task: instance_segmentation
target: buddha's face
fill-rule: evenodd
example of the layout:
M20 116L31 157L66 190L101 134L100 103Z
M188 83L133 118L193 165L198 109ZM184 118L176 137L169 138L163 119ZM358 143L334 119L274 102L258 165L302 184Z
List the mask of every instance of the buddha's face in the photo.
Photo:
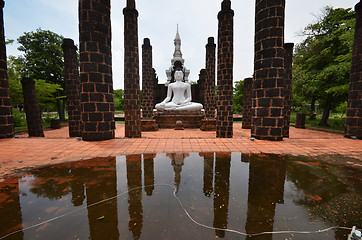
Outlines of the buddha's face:
M184 79L183 78L183 72L181 71L176 71L174 75L176 81Z

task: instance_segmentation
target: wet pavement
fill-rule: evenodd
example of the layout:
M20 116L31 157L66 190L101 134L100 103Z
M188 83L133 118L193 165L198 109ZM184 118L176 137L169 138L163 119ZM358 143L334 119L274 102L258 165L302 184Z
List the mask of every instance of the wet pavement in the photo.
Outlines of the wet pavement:
M121 155L116 157L99 157L86 160L56 164L21 172L17 175L0 182L0 239L218 239L253 239L257 240L280 239L346 239L350 230L336 228L323 232L317 231L337 226L344 227L361 226L362 222L362 171L358 168L320 162L318 157L296 157L278 154L255 154L235 152L180 152L174 153L140 154ZM278 233L253 236L242 235L278 231L309 231L313 233ZM5 238L5 235L22 230Z

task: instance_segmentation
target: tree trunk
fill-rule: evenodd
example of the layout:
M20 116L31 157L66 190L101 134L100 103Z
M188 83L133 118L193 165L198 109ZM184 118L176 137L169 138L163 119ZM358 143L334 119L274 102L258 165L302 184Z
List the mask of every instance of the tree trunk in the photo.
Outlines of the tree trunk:
M326 98L326 102L322 118L318 125L321 126L327 126L329 127L328 123L329 115L331 108L333 96L333 94L328 94Z
M314 120L316 119L316 115L315 106L316 98L312 98L311 103L310 114L309 118L310 120Z

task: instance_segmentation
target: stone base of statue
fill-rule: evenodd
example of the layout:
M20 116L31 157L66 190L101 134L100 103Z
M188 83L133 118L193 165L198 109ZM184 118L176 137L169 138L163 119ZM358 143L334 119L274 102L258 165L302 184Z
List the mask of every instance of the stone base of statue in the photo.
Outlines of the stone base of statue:
M201 129L203 131L216 131L216 119L203 119L201 122L200 130Z
M204 111L198 110L197 111L191 110L170 110L158 111L154 110L154 118L156 121L159 128L170 128L175 129L177 125L176 124L177 121L181 121L183 126L183 128L200 128L201 124L201 121L205 118L205 114Z
M141 131L158 131L159 129L157 123L155 119L142 119L141 122Z

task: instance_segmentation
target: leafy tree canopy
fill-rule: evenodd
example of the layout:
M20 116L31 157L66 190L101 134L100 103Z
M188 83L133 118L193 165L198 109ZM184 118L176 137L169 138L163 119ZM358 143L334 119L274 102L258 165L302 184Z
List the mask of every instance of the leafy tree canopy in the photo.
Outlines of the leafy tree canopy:
M325 125L328 118L329 110L346 100L348 92L348 85L351 66L352 50L354 37L355 19L355 13L351 8L347 9L339 8L335 9L327 6L324 10L323 15L318 18L317 22L309 25L303 30L302 35L306 37L302 43L296 45L293 68L293 92L303 97L305 101L312 102L312 106L317 99L325 109L324 118L320 125Z
M24 55L18 59L21 63L22 67L19 71L22 76L27 76L36 79L42 79L49 83L60 84L62 87L64 82L63 71L63 52L61 46L63 39L63 37L53 32L46 30L38 29L34 32L33 31L24 33L24 35L20 36L17 40L20 44L17 50L24 52Z
M233 90L233 109L235 113L241 113L243 108L243 103L244 85L244 80L240 80L235 82L235 86Z

